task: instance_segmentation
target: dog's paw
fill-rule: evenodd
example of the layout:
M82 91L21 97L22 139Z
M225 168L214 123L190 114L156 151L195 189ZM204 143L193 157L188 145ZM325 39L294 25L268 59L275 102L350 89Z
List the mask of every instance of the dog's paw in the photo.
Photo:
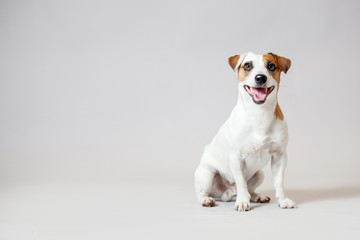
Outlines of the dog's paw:
M251 202L258 203L266 203L270 202L271 198L270 200L270 197L264 195L252 194L251 197Z
M209 197L205 198L202 202L202 206L207 207L214 207L216 204L215 200L211 197Z
M251 209L250 206L250 202L236 202L235 207L235 211L239 211L243 212L248 211Z
M283 199L278 199L278 203L280 208L287 209L297 208L297 206L295 202L288 198L281 198Z

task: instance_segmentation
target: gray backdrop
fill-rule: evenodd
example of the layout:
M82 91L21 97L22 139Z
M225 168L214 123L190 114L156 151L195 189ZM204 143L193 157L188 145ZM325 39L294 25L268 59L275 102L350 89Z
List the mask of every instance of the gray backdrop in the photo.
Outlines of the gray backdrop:
M359 110L360 3L354 1L135 1L0 1L0 184L12 183L66 181L124 181L128 179L152 179L184 181L192 183L194 170L200 158L204 145L208 143L228 116L236 101L237 95L236 75L227 64L227 57L247 51L258 53L273 52L291 59L293 64L287 75L282 76L279 100L289 127L289 161L286 180L286 186L305 188L311 186L360 185L359 170L360 115ZM272 186L267 170L265 186Z

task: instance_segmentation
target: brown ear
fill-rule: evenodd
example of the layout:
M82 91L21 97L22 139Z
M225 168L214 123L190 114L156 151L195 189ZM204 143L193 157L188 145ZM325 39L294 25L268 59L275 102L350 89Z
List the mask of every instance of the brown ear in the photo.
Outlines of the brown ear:
M281 71L282 71L286 74L287 72L291 66L291 60L284 57L282 57L270 52L271 53L267 53L270 54L274 58Z
M240 55L235 55L228 58L228 60L229 64L234 71L236 71L236 69L238 64L239 58L240 60Z

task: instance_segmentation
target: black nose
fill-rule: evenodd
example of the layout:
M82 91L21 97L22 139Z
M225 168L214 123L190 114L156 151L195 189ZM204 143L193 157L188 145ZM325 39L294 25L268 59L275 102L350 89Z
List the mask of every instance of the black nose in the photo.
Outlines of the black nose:
M258 84L262 84L266 83L267 79L267 78L266 76L262 74L259 74L255 76L255 82Z

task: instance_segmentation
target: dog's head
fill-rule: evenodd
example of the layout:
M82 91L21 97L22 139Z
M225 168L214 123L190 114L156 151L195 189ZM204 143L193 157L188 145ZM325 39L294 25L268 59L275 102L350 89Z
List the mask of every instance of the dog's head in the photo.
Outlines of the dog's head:
M265 103L266 99L269 98L276 101L276 94L278 90L280 82L280 73L282 72L287 73L291 65L291 60L277 55L273 53L263 54L265 55L258 55L250 52L239 55L235 55L229 58L229 63L233 70L238 72L238 81L244 91L240 91L242 95L246 95L245 98L250 98L257 104L261 104Z

